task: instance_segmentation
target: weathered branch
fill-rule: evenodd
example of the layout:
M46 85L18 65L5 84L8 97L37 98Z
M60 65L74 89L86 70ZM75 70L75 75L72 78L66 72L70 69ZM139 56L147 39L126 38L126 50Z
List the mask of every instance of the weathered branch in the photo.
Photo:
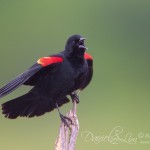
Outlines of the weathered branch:
M78 119L76 114L77 110L77 105L75 100L73 103L73 107L66 115L66 117L70 118L72 120L72 124L69 127L63 124L65 123L61 122L59 131L59 135L57 139L56 138L55 146L55 150L75 150L75 146L78 133L79 129L79 124Z

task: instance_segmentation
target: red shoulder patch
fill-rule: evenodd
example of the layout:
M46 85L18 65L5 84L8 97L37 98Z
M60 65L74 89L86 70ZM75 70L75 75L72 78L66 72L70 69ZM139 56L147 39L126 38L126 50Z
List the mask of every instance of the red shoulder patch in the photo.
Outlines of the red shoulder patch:
M88 59L93 60L92 56L86 53L84 53L84 59Z
M63 62L63 58L59 57L44 57L40 58L37 62L37 63L42 65L44 67L55 63L59 63Z

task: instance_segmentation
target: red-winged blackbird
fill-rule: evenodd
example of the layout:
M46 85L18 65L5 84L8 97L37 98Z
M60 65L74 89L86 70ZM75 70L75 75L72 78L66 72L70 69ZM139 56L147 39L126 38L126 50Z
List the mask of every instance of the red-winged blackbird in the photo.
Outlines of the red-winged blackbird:
M6 117L13 119L19 116L24 117L30 117L43 115L44 113L52 111L54 109L59 107L68 102L69 102L68 95L70 95L72 99L76 99L78 102L78 97L76 93L77 90L82 90L88 85L91 80L93 73L93 62L92 58L89 54L85 53L86 48L84 44L85 38L79 35L72 35L67 41L65 46L65 50L59 53L45 57L41 58L31 67L26 71L18 76L16 78L0 89L0 98L10 93L22 85L29 85L34 87L26 94L2 104L2 110ZM60 112L60 116L63 121L64 117Z

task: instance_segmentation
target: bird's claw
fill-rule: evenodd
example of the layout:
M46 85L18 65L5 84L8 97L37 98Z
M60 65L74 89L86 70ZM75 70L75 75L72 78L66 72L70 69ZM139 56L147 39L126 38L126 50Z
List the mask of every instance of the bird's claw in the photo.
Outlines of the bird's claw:
M60 116L61 120L64 124L64 125L69 127L72 123L73 124L72 120L69 118L63 115L62 115L60 111L57 103L55 104ZM68 123L69 121L71 123ZM68 122L67 121L68 119Z
M79 103L80 102L79 97L76 92L73 92L71 95L71 97L72 101L76 101L76 103Z
M72 120L69 118L61 114L60 115L61 121L63 122L65 126L70 127L68 126L72 125ZM67 122L67 120L68 120L68 121ZM69 122L71 123L68 123Z

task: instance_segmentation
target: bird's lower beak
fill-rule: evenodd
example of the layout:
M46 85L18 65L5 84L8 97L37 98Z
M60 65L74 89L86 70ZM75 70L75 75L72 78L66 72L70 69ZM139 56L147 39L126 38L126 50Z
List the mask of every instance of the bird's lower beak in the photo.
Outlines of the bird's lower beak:
M80 50L81 49L88 50L88 48L83 45L79 45Z

